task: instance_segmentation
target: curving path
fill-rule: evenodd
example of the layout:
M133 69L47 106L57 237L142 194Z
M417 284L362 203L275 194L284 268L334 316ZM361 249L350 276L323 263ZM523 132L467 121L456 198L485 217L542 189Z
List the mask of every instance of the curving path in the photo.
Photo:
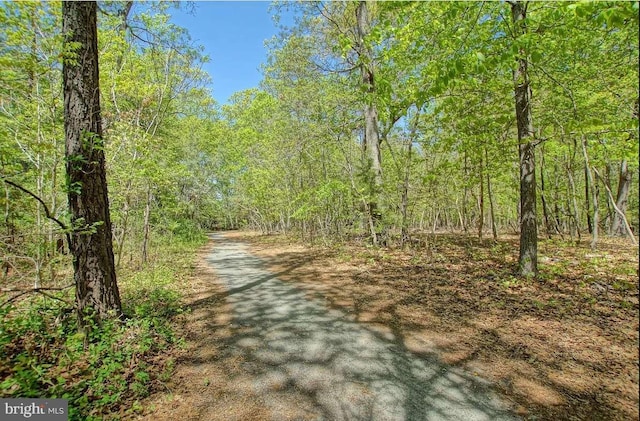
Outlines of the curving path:
M227 297L233 309L234 323L237 332L229 346L229 352L242 356L247 370L254 380L252 387L273 412L273 419L346 420L513 420L517 419L486 383L455 368L448 367L434 360L415 356L405 350L391 335L379 333L353 321L348 315L309 298L293 285L278 280L275 275L265 269L261 260L251 255L243 244L226 240L222 234L213 234L214 246L207 260L227 289Z

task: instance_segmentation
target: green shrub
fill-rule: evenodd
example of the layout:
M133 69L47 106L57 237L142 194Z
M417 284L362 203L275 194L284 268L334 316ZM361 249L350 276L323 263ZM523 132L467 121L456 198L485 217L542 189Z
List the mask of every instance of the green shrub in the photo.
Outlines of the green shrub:
M154 382L167 381L175 361L156 357L166 354L181 343L172 329L172 318L183 311L181 306L180 283L190 270L196 245L174 244L162 251L163 261L171 262L171 266L162 263L134 272L119 275L125 321L107 319L99 326L90 326L87 338L78 332L76 314L66 303L35 295L13 307L7 306L0 309L0 397L39 397L60 398L69 399L69 415L71 420L103 419L127 406L130 412L141 408L138 400L151 394ZM73 300L72 290L57 295L69 302Z

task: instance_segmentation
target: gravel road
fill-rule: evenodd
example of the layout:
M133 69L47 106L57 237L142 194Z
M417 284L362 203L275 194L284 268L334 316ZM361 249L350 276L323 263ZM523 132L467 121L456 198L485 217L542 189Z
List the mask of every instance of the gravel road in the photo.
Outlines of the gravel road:
M233 309L235 335L229 346L229 352L242 356L244 367L251 375L253 389L273 412L273 420L462 420L516 420L507 403L500 400L487 383L469 374L438 362L436 358L427 359L411 354L389 333L380 333L354 321L352 316L328 307L321 301L311 299L290 283L283 282L265 268L263 262L249 253L245 245L225 239L222 234L212 234L214 246L207 260L227 289L227 297Z

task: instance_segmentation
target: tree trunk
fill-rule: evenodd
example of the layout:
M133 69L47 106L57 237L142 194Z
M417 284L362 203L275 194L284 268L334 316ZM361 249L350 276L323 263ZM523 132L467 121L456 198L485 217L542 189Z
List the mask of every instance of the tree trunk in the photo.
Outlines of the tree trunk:
M483 158L484 157L480 156L479 179L479 195L478 202L479 212L478 233L478 237L481 241L483 235L484 223L484 175Z
M548 238L551 238L551 236L553 229L551 224L551 220L548 207L546 198L545 181L544 148L541 148L540 159L540 172L541 202L543 209L543 216L547 233Z
M42 203L36 203L36 243L35 256L33 261L34 265L34 288L40 288L42 277L41 269L44 262L47 247L42 238L43 234L42 228ZM39 75L35 72L33 67L29 66L28 74L29 98L36 103L35 126L36 129L35 134L36 145L40 145L43 139L42 128L42 114L39 97ZM36 178L36 195L41 198L44 198L44 172L43 153L39 146L34 158L34 165L37 171ZM33 61L37 63L38 46L37 37L36 8L30 8L29 12L30 31L32 31L30 56Z
M606 182L602 178L599 173L595 167L593 167L593 171L600 180L602 180L610 200L610 202L614 208L616 212L621 218L627 233L630 239L634 245L637 245L633 231L632 231L624 214L618 207L614 201L613 195L609 187Z
M585 181L585 204L587 224L588 232L592 234L594 229L594 222L591 216L591 205L590 207L591 201L590 197L591 181L591 177L589 168L585 165L584 171L585 177L584 175Z
M127 192L124 199L123 208L123 215L120 229L122 230L119 240L116 235L117 256L116 263L116 268L119 269L124 249L124 245L126 240L128 227L129 211L129 202L128 187Z
M570 216L573 223L570 227L570 235L572 238L576 235L579 241L581 238L581 233L580 229L578 209L578 205L576 197L577 195L575 183L572 170L570 167L567 167L567 177L569 184L570 189L568 193L569 194L568 201L568 207L571 211Z
M615 205L621 211L623 216L626 211L628 196L632 178L632 174L628 169L628 164L626 158L621 162L618 189ZM622 216L616 211L613 216L612 223L610 229L610 235L621 236L625 235L626 230L622 222Z
M464 188L462 200L462 210L460 218L461 228L465 234L467 231L467 211L466 213L467 208L467 204L469 193L468 184L468 157L466 147L464 153L464 161L463 159L464 164L463 168L464 174Z
M12 214L11 209L10 192L8 187L6 183L3 183L5 191L5 203L4 218L4 222L6 229L5 245L11 250L14 244L15 240L15 226L11 218ZM7 279L9 272L11 265L8 260L5 259L2 263L3 278Z
M592 196L593 202L593 223L591 232L592 236L592 240L590 245L591 249L596 249L598 238L599 211L598 198L598 193L597 186L594 181L591 171L587 150L587 141L586 137L582 134L582 150L584 159L586 180L587 184L592 186L593 192Z
M532 141L533 131L531 100L532 95L528 73L528 62L524 51L520 51L517 68L513 73L516 115L518 134L520 170L520 238L519 271L522 276L535 276L537 272L537 226L536 203L535 158L535 149ZM527 4L519 1L511 2L512 19L517 34L522 35L526 33L525 21Z
M610 162L606 162L604 178L597 177L602 181L604 186L607 191L612 191L611 186L611 179L612 167ZM615 213L616 212L612 210L611 206L614 202L606 200L605 199L605 203L607 207L607 212L605 217L602 222L604 226L608 226L610 230L612 223L612 219Z
M148 247L150 232L150 221L151 201L152 197L151 193L151 189L149 185L147 185L147 189L145 202L145 206L143 220L143 238L142 247L141 262L144 267L148 261Z
M495 211L494 200L492 191L490 174L489 167L488 151L485 145L484 153L485 151L485 159L487 167L486 169L487 191L489 198L490 212L492 235L494 240L498 239L496 218L495 217Z
M409 239L407 213L408 215L408 198L409 184L411 164L413 139L412 140L412 136L409 140L407 150L408 148L408 156L407 158L408 162L406 168L405 175L402 187L401 204L401 230L400 247L403 248L405 244Z
M379 194L382 187L382 169L380 145L380 138L378 128L378 114L374 101L375 85L373 59L370 48L366 44L365 40L370 30L370 24L367 5L366 1L360 1L356 9L357 31L357 49L360 62L360 67L362 78L362 83L366 93L364 112L364 140L363 145L365 152L365 159L367 163L367 171L370 175L367 181L370 185L370 196L368 206L370 228L373 243L378 245L378 230L382 217L379 200Z
M554 221L554 225L556 230L561 236L564 229L561 216L560 210L559 183L559 172L557 163L554 163L554 172L553 170L554 178L553 201Z
M401 222L401 247L404 247L405 243L410 240L409 231L408 210L409 202L408 204L409 187L412 159L413 145L418 127L420 114L418 109L412 122L410 132L407 141L407 162L404 175L404 179L402 187L401 208L402 221Z
M74 278L76 289L76 302L81 326L84 326L84 316L88 315L100 320L106 317L121 316L121 303L116 278L112 240L112 230L110 218L100 111L96 10L98 5L94 2L68 2L62 2L63 32L67 49L74 45L75 59L63 61L66 169L68 180L68 199L72 225L75 229L71 236L70 250L73 256Z

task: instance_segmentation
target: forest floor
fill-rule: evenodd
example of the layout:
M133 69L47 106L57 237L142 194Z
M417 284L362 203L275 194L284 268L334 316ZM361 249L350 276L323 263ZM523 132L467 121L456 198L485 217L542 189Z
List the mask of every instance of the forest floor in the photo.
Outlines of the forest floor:
M336 247L306 247L284 237L235 232L226 234L237 241L252 243L252 251L266 261L268 268L282 280L292 284L313 299L322 300L368 328L391 332L410 352L489 380L516 405L518 414L528 419L587 420L638 420L638 249L621 241L604 239L596 252L586 246L552 240L540 242L541 274L536 280L514 277L518 239L508 238L495 242L458 234L425 236L419 249L400 250L371 248L353 243ZM148 419L222 419L255 420L270 419L268 404L256 392L246 357L228 351L238 331L232 325L232 310L224 289L203 259L187 295L193 311L186 316L183 328L188 343L167 393L153 396L146 405L152 412Z

